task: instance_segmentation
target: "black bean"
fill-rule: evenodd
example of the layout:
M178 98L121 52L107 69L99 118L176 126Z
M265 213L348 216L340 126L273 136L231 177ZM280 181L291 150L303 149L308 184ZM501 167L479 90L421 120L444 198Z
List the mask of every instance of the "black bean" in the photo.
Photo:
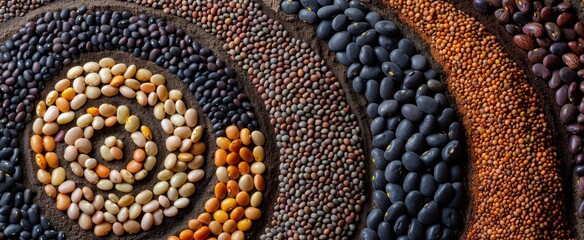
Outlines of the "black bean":
M386 78L383 78L380 84L380 95L382 99L387 100L392 99L395 92L394 87L394 83L392 79L388 77L384 77Z
M406 209L408 215L414 217L418 215L419 210L423 207L425 203L424 200L424 196L418 191L412 191L407 194L404 201Z
M376 230L380 222L381 223L383 221L384 215L384 211L378 208L374 208L368 215L366 220L366 224L368 228L375 230Z
M416 99L416 103L421 110L428 114L436 114L440 111L438 102L432 98L428 96L417 96Z
M365 96L369 103L370 102L379 102L381 98L379 88L380 87L378 82L374 80L368 80L366 84Z
M415 92L412 90L407 90L403 89L398 91L394 94L394 99L400 103L403 104L410 103L414 102L415 98Z
M320 6L317 0L300 0L300 2L303 6L311 11L316 11L318 10Z
M424 238L424 234L425 230L422 224L419 220L414 218L415 219L412 219L408 228L408 235L409 239L414 240L421 240Z
M377 232L379 239L393 239L396 237L393 231L393 225L390 223L386 221L382 222L381 222L378 227Z
M454 187L453 189L452 184L448 183L443 183L445 184L440 184L435 194L433 199L441 206L444 206L448 204L453 197L455 192Z
M426 69L428 67L427 65L427 61L425 57L421 55L418 54L411 57L411 66L414 70L418 70L422 71Z
M450 228L444 227L442 230L442 234L440 238L442 240L452 240L456 239L456 233Z
M12 238L17 237L18 235L22 230L22 226L18 224L10 224L5 228L3 232L5 237L6 236Z
M387 184L388 183L384 176L384 171L380 170L375 170L372 177L372 184L374 189L379 190L385 190L385 187Z
M346 0L335 0L333 1L334 5L339 6L343 11L348 8L349 8L349 2Z
M405 151L405 146L403 141L399 139L395 139L390 142L390 143L384 152L384 158L389 161L398 160L399 160Z
M393 183L389 183L385 186L385 190L389 197L391 202L394 203L402 201L404 201L406 197L406 195L401 185Z
M438 127L437 124L435 117L431 115L426 115L422 121L419 126L419 132L423 134L424 135L429 135L436 131L437 127Z
M366 82L368 82L364 79L359 77L355 77L354 79L353 77L352 83L353 89L354 89L356 93L360 94L364 94L366 90Z
M374 147L384 149L389 145L391 141L395 139L395 134L391 131L387 130L382 133L375 136L372 141Z
M372 160L375 164L377 169L385 169L385 168L389 162L384 157L384 151L378 148L374 148L371 152L371 156Z
M405 192L408 193L412 191L419 190L419 185L420 179L418 173L414 172L409 172L405 177L403 181L402 186Z
M437 184L433 176L429 174L425 174L421 176L420 183L420 191L424 196L429 197L433 196L434 195L437 188Z
M401 161L397 160L394 160L389 163L385 170L385 171L384 175L386 180L390 183L396 183L400 181L402 176L404 172L404 167Z
M380 106L376 103L369 103L366 110L368 115L372 118L378 117L378 106Z
M336 15L342 13L342 11L338 6L334 5L327 5L329 6L324 6L319 8L317 12L317 16L321 19L331 19Z
M388 51L384 48L380 46L375 46L374 48L374 52L376 57L379 62L383 62L391 60L390 59L390 55L389 51Z
M356 36L362 34L366 31L371 28L369 24L366 22L354 22L347 27L347 31L352 35Z
M426 228L425 237L426 240L436 240L440 239L441 231L442 231L441 228L440 224L435 224Z
M382 74L381 67L380 67L376 65L364 65L360 72L359 76L366 79L377 79L377 78L382 76Z
M332 24L330 20L324 20L319 23L316 29L316 33L319 38L322 39L327 39L331 38L334 33L334 29L332 28Z
M402 115L407 119L414 122L420 122L425 116L424 112L417 106L413 104L406 104L402 106L401 111Z
M342 31L334 34L331 38L328 43L329 49L332 51L337 52L345 50L347 45L350 43L351 39L350 34L346 31Z
M399 116L396 116L388 118L387 119L386 121L387 129L395 132L399 123L401 122L401 117Z
M454 208L459 207L459 206L464 200L464 190L463 185L458 182L454 182L456 183L452 183L452 187L453 187L455 191L454 196L448 205L448 207Z
M400 82L404 80L405 76L405 75L399 66L391 62L384 62L381 67L384 74L391 80L396 82Z
M423 163L417 154L413 152L407 152L403 154L402 158L402 162L405 169L409 171L419 171L423 168Z
M413 90L417 88L426 81L422 72L415 70L405 75L405 79L404 77L404 86L408 88Z
M441 219L441 223L450 228L454 228L454 227L458 226L459 222L459 214L455 209L451 208L444 208L443 210L442 208Z
M379 115L382 117L388 117L392 115L397 111L399 107L399 103L397 101L393 100L385 100L379 104L378 111Z
M457 182L461 180L462 179L462 175L463 173L462 169L460 165L454 165L450 166L450 182Z
M437 183L444 183L450 180L450 170L447 163L443 161L439 161L434 167L433 172L434 177Z
M365 17L365 14L360 9L352 7L351 7L344 10L344 15L346 15L350 20L357 21L363 21Z
M396 130L395 134L397 138L403 141L407 141L415 132L416 131L414 123L409 120L405 119L402 121L401 121Z
M384 212L388 209L391 204L389 198L386 193L385 191L378 190L373 192L373 199L377 207L378 208Z
M425 139L428 146L433 147L438 147L440 148L446 145L449 141L448 136L442 133L435 133L437 134L432 134L427 136Z
M400 33L399 29L396 24L390 21L386 20L384 20L377 22L374 27L376 31L383 35L391 37L397 37L401 34Z
M448 136L450 140L459 140L463 138L463 134L462 126L457 122L452 122L448 129Z
M370 128L372 135L376 135L379 134L384 131L387 130L386 126L386 122L385 118L381 117L376 117L371 121Z
M417 51L413 42L410 40L406 38L402 38L399 42L398 44L398 48L402 50L409 56L411 56L415 55Z
M399 39L394 37L390 37L382 35L380 37L379 35L378 41L379 45L389 51L391 51L397 48Z
M432 148L420 155L420 158L425 165L428 166L433 166L439 159L441 153L440 149L436 148Z
M281 3L280 7L283 12L287 14L295 14L299 12L301 7L300 3L296 1L289 1L285 0L287 1L281 1Z
M346 53L347 52L337 52L336 54L335 52L335 56L337 60L337 61L344 65L348 67L349 66L353 63L347 58Z
M440 210L441 210L438 204L434 201L431 201L425 205L419 212L417 216L417 217L420 222L421 223L425 225L431 225L435 223L438 219L440 215Z
M441 154L442 160L446 161L447 162L452 162L456 157L460 149L460 145L458 141L456 140L452 140L442 149Z
M365 65L369 65L374 63L376 62L376 58L372 47L368 45L364 45L366 46L361 47L358 57L361 63Z
M405 202L399 201L398 202L394 202L387 210L384 217L384 221L389 222L395 222L395 220L404 213L406 212L406 207L404 203Z
M332 26L335 31L339 32L347 30L348 25L349 27L350 21L345 15L341 14L338 14L332 21Z
M361 231L360 236L360 238L363 240L375 240L379 239L377 233L373 230L369 228L365 228Z
M391 51L390 56L390 61L395 64L402 69L409 67L410 63L410 59L409 57L404 50L398 48Z
M423 152L422 151L426 148L426 141L424 135L420 133L415 133L410 137L406 143L405 147L406 151L414 152L418 154Z
M450 124L454 121L455 117L455 113L453 109L451 108L445 108L442 112L437 118L437 121L441 129L446 130ZM438 95L437 93L436 96Z
M359 63L352 63L347 69L347 73L346 73L348 78L353 78L359 76L361 71L362 71L363 65ZM363 79L367 79L369 78L365 78ZM371 79L370 81L372 81Z
M352 42L348 44L345 50L347 58L352 62L354 63L358 63L360 62L359 57L360 51L361 49L356 43Z
M406 234L411 221L410 217L407 215L401 215L396 221L394 224L394 232L399 235Z

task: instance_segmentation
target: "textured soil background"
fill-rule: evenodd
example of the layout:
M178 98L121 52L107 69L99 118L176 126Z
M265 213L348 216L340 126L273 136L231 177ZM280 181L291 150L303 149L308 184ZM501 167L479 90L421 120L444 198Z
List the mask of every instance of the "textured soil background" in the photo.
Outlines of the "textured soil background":
M255 222L248 238L257 240L271 220L272 208L276 197L279 162L278 150L275 145L275 135L269 121L269 116L255 88L247 78L247 74L231 60L222 47L223 41L218 41L209 33L204 32L202 28L173 15L164 14L161 10L112 0L93 1L89 0L52 2L25 15L0 24L0 35L4 41L20 28L29 20L34 20L47 11L55 11L65 7L74 8L84 4L91 9L127 10L134 14L147 13L151 16L167 19L167 23L185 29L187 33L197 39L202 46L211 48L216 56L224 60L229 67L236 68L238 81L244 92L249 98L260 121L261 130L266 136L267 185L261 209L264 217ZM529 71L530 67L526 59L526 53L514 46L510 37L491 14L481 14L475 10L470 0L448 0L459 9L474 17L485 26L487 30L496 36L509 55L528 75L529 82L539 95L548 123L552 125L553 143L557 148L559 158L562 162L561 168L563 175L567 205L566 212L571 226L576 226L574 236L580 236L584 230L582 220L573 216L579 199L574 187L577 180L573 174L573 165L572 157L567 151L566 133L558 117L559 110L553 98L553 91L548 88L545 82L534 77ZM325 59L326 64L340 81L353 111L359 118L366 158L370 159L368 149L371 149L371 136L368 126L371 120L365 113L366 103L364 97L356 95L346 77L345 68L334 59L334 53L328 50L326 41L318 40L314 32L314 28L300 21L296 17L283 14L279 9L279 0L263 0L264 10L271 17L280 21L293 36L306 42ZM122 239L162 239L185 228L189 219L196 217L202 210L203 203L212 195L212 189L215 183L214 166L211 160L211 155L214 149L214 136L210 131L205 131L207 147L205 168L206 174L205 179L196 184L197 192L190 198L192 203L173 218L165 218L164 223L150 231L134 235L125 235ZM42 186L36 179L36 168L33 161L23 161L26 174L24 183L37 192L36 203L40 205L43 214L49 216L55 228L66 232L68 239L96 239L92 233L81 230L77 222L69 219L64 212L56 210L54 200L45 195ZM117 61L144 67L165 76L170 87L188 92L185 85L174 75L150 62L138 59L127 53L119 51L106 51L95 54L85 54L64 69L89 61L97 61L103 57L112 57ZM421 54L429 58L432 68L439 73L443 82L447 82L440 65L432 58L428 46L419 36L376 0L361 0L385 18L392 20L400 27L404 36L415 42ZM120 96L112 98L103 97L95 101L87 103L84 107L97 106L103 102L128 105L139 118L152 129L160 150L164 149L164 139L166 134L162 131L157 120L153 118L151 107L142 107ZM139 184L135 184L134 194L147 187L152 187L156 179L155 174L159 171L166 152L162 151L158 155L157 167ZM92 140L94 149L103 144L103 139L117 132L125 132L121 126L117 126L97 132ZM201 124L208 127L209 121L202 115L191 94L185 94L187 107L196 107L200 114ZM129 156L134 147L129 138L129 134L123 133L121 138L125 140L124 156ZM22 135L21 147L26 150L31 132L29 125ZM368 200L361 215L359 230L364 226L366 214L373 205ZM48 83L42 94L45 96L55 83L65 75L65 71ZM82 178L78 178L69 173L68 177L87 187L87 182ZM466 223L470 215L470 200L466 207ZM22 159L33 159L33 153L25 153ZM119 169L126 165L123 163L107 165ZM468 161L468 153L463 153L459 158L463 161ZM582 9L582 2L573 0L574 3ZM465 172L468 177L471 172L466 164ZM373 170L373 165L367 161L368 170ZM371 186L370 178L366 178L366 185ZM366 194L370 200L371 187ZM63 150L65 146L59 145L58 149ZM358 234L352 239L359 239ZM98 154L92 154L98 159ZM62 159L62 165L67 163ZM580 11L581 18L584 13ZM140 110L139 116L136 109Z

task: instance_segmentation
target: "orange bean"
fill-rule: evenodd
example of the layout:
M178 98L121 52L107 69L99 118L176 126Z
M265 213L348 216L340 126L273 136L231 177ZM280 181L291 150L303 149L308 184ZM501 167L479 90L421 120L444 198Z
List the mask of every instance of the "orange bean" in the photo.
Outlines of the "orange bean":
M229 150L232 152L238 152L240 148L241 148L243 144L241 140L237 139L236 139L234 140L233 140L229 146Z
M210 213L206 212L205 213L201 213L197 218L197 220L204 224L208 224L211 220L211 216Z
M188 223L188 227L192 230L198 230L202 225L202 224L199 220L195 219L190 219Z
M214 194L217 199L222 199L226 196L227 192L227 188L225 184L222 182L218 182L215 186L214 190Z
M251 142L251 133L249 129L245 128L240 131L240 138L243 144L245 145L249 145Z
M235 125L231 125L226 128L226 136L230 139L237 139L239 137L240 133L238 127Z
M65 112L69 111L70 107L70 105L68 101L64 98L62 97L58 97L55 103L57 107L60 111L61 112Z
M98 164L95 168L94 170L97 174L98 176L102 178L106 178L109 177L110 171L110 169L106 166L102 164Z
M151 93L152 92L156 89L156 86L154 84L150 83L143 83L142 85L141 83L140 90L147 94Z
M245 212L244 208L239 206L238 206L231 211L230 216L231 219L237 221L241 219L244 216Z
M219 137L218 139L217 137L216 143L219 148L227 150L228 148L229 150L229 144L230 146L231 142L228 138L224 137Z
M194 232L189 229L185 229L180 232L179 237L182 240L192 240L194 235L193 233Z
M227 194L228 192L229 196L234 197L238 194L240 190L239 187L238 182L234 180L229 180L227 184Z
M246 162L241 162L238 164L238 168L240 172L242 175L249 174L250 170L250 167L248 163Z
M129 162L128 163L126 167L126 171L127 170L131 173L136 173L142 169L142 163L140 163L134 160L133 160Z
M241 159L247 162L249 162L253 161L254 157L252 152L249 148L245 147L243 147L239 149L239 154Z
M113 87L118 87L122 85L124 81L125 80L123 76L119 75L114 77L113 77L111 81L110 80L110 85Z
M206 239L208 238L210 234L210 230L209 227L205 226L202 227L196 231L194 235L195 240L201 240Z
M33 135L30 140L31 149L36 153L41 153L43 150L42 137L39 135Z
M232 152L227 155L226 162L232 165L236 165L240 162L240 158L238 154L234 152Z
M47 163L50 168L57 168L59 165L59 159L58 155L54 152L48 152L45 154L45 158Z
M47 165L46 159L45 158L42 154L38 153L35 156L35 161L37 165L40 169L46 169Z
M96 107L89 107L91 108L87 108L86 112L91 115L95 117L95 116L99 116L99 109Z
M43 137L43 145L46 151L54 151L56 147L56 143L53 137L48 135Z
M248 193L244 191L243 191L239 193L238 193L236 197L236 201L238 205L243 206L247 206L250 202L250 197Z
M204 207L206 211L210 213L214 212L218 209L219 209L220 202L219 201L217 198L209 198L211 199L207 200Z
M227 153L225 149L220 149L222 148L218 149L217 149L214 154L214 161L216 166L222 166L226 164L226 161Z
M70 101L74 98L76 94L73 88L72 87L68 87L68 88L64 90L61 94L61 98L62 96L65 100Z
M144 161L146 157L146 154L144 150L140 148L137 148L133 153L133 160L134 160L140 163Z
M235 179L239 178L239 169L235 166L231 165L227 167L227 171L228 175L230 178L231 179Z

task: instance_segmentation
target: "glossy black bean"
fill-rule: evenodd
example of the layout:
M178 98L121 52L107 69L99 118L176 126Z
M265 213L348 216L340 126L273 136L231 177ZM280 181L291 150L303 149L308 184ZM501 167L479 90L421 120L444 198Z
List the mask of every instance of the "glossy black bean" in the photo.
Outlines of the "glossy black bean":
M398 48L391 51L390 56L390 61L395 64L402 69L409 67L410 63L410 59L406 52L403 50Z
M384 131L387 130L385 118L381 117L375 117L371 122L370 126L370 130L372 135L376 135L379 134Z
M418 154L422 153L423 149L427 148L426 147L426 141L424 135L420 133L416 133L410 137L406 143L405 147L406 151L414 152Z
M422 84L426 82L426 80L422 72L416 70L406 74L406 75L403 82L405 87L412 90L416 89Z
M318 10L320 6L317 0L300 0L300 2L303 6L311 11L316 11Z
M552 44L551 43L550 49L549 47L550 52L557 55L561 55L567 52L569 49L566 43L562 42L556 42Z
M426 136L431 134L435 132L437 130L438 126L435 117L431 115L426 115L422 121L419 126L419 132Z
M425 139L428 146L432 147L436 147L440 148L446 145L449 141L448 136L442 133L435 133L437 134L432 134L427 136Z
M364 94L366 90L366 82L368 82L364 79L359 77L355 77L354 79L353 77L352 83L353 89L354 89L356 93L360 94Z
M347 30L347 28L351 22L344 14L340 14L333 18L333 19L331 23L334 30L338 32L345 31Z
M401 161L397 160L394 160L389 163L385 170L385 171L384 175L386 180L390 183L396 183L400 181L404 173L405 169Z
M390 200L385 191L377 190L373 192L373 199L376 206L378 208L384 212L382 213L385 213L391 204Z
M397 138L405 142L408 139L416 132L416 128L413 122L409 120L405 119L400 122L400 123L397 128L395 133Z
M11 238L17 237L22 230L22 226L21 226L18 224L10 224L3 230L4 236Z
M390 62L385 62L381 64L382 72L391 80L395 82L400 82L404 80L405 76L405 75L399 66L394 63Z
M417 216L417 218L420 222L421 223L425 225L431 225L433 224L439 219L441 210L439 205L435 201L431 201L425 205L419 212Z
M431 167L429 166L434 166L440 159L441 150L437 148L432 148L420 155L420 158L425 165L426 166Z
M441 225L437 223L426 228L425 235L425 239L428 240L436 240L440 239L441 233L442 232Z
M395 222L399 216L406 212L406 207L403 201L397 201L399 202L394 202L387 210L384 217L384 221L389 222Z
M361 232L360 235L360 239L365 240L377 240L379 239L376 231L372 229L368 228L364 228Z
M383 78L380 84L380 95L382 99L387 100L392 99L395 92L394 87L394 82L391 78L387 77Z
M416 90L416 97L421 96L427 96L432 94L432 93L429 87L425 84L421 84Z
M381 222L378 227L377 232L379 239L392 239L396 238L396 237L393 231L393 225L390 223L386 221L382 222Z
M374 52L376 57L379 62L385 62L390 60L390 54L388 50L380 46L375 46L374 48Z
M385 186L385 190L388 195L391 202L394 203L402 201L403 202L406 198L406 194L403 189L401 185L394 183L389 183Z
M401 157L405 151L405 145L403 141L399 139L395 139L390 142L390 143L384 152L384 158L389 161L397 160L401 159Z
M411 40L406 38L402 38L399 42L398 44L398 48L404 51L408 56L412 56L416 54L417 51L415 45Z
M371 159L373 163L374 163L377 169L385 169L385 168L389 162L390 161L385 160L384 156L384 152L383 150L378 148L374 148L371 152Z
M580 177L584 176L584 165L577 165L575 168L575 172L578 177Z
M412 90L407 90L403 89L405 90L400 90L395 93L393 98L401 104L413 103L415 99L415 92Z
M373 80L368 80L366 84L365 95L365 96L369 103L370 102L379 102L381 98L379 88L379 84L377 81Z
M368 103L367 110L366 108L367 113L371 118L375 118L379 116L378 111L378 107L380 106L376 103L370 103L369 105Z
M384 211L378 208L374 208L368 215L366 219L366 223L367 227L371 229L376 230L380 222L381 223L383 221L384 215Z
M424 237L425 228L419 220L414 218L415 219L412 219L408 228L408 238L411 240L422 240Z
M351 42L351 38L350 34L346 31L342 31L334 34L329 41L328 44L330 50L333 51L337 52L345 50L347 45Z
M368 45L364 45L366 46L361 47L358 57L361 63L365 65L369 65L375 63L376 61L375 53L374 52L372 47Z
M419 174L415 172L409 172L405 177L402 184L403 190L407 193L408 193L412 191L419 190L419 186L420 182Z
M442 112L437 118L438 125L439 125L441 129L446 130L450 124L454 121L455 117L455 113L453 109L451 108L445 108Z
M425 116L424 112L417 106L413 104L406 104L401 107L401 112L404 117L409 120L415 122L419 122L423 120Z
M359 46L370 45L374 45L377 41L378 43L378 33L373 29L369 29L358 36L356 37L355 41Z
M400 34L399 27L398 29L397 25L390 21L386 20L384 20L377 22L375 25L375 30L381 34L386 36L393 37L398 37Z
M345 50L347 58L352 62L355 63L359 63L359 58L360 48L356 43L352 42L348 44Z
M386 122L387 129L395 132L396 131L398 126L401 121L401 117L399 116L394 116L387 119Z
M452 162L456 157L457 156L460 149L460 146L459 141L455 140L452 140L442 149L441 154L442 160L443 160L447 162Z
M333 5L329 5L327 6L323 6L319 8L317 12L317 16L321 19L331 19L335 16L343 12L342 11L339 6Z
M401 216L397 218L396 222L394 224L394 232L399 235L406 234L408 230L409 224L410 226L411 218L407 215L401 215Z
M458 226L459 222L459 214L455 209L451 208L443 208L441 214L441 223L450 228L453 228Z
M448 129L448 136L450 140L459 140L463 139L464 133L461 124L457 122L452 122Z
M397 48L398 48L398 46L399 38L394 37L390 37L382 35L380 37L379 35L378 41L379 45L389 51L391 51Z
M378 79L379 76L380 78L383 74L380 67L377 65L364 65L360 72L359 76L365 79Z
M348 78L353 78L359 76L361 71L362 71L363 65L359 63L352 63L347 69L347 73L346 73ZM368 78L363 78L366 79Z
M457 182L453 183L452 182L452 187L453 187L455 191L454 196L448 205L448 207L455 208L459 207L463 202L465 198L464 191L464 189L461 183Z
M378 112L380 116L385 117L389 117L393 115L398 109L399 108L399 104L397 101L393 100L385 100L379 104Z
M357 8L351 7L344 10L344 15L346 15L350 20L355 21L360 21L364 20L365 16L364 12Z
M437 183L444 183L450 180L450 171L449 167L447 163L443 161L439 161L434 167L433 172L434 178Z
M319 23L316 29L316 34L320 39L324 39L326 40L332 37L335 32L333 28L332 27L332 22L329 20L324 20Z
M410 192L406 195L404 203L405 203L406 211L408 215L413 217L417 216L419 211L425 204L424 197L421 192L417 191L414 191Z
M374 137L372 140L373 146L377 148L383 149L387 148L391 141L395 139L396 136L395 136L394 132L387 130L382 133L375 136Z
M404 168L408 171L420 171L423 167L424 165L420 158L416 153L412 152L405 152L402 157L402 161Z
M473 0L473 6L482 13L490 13L495 10L494 6L490 4L489 0Z
M347 27L347 31L352 35L355 36L362 34L371 28L368 22L354 22Z
M443 183L445 184L440 184L435 194L433 200L441 206L444 206L448 204L454 196L455 192L454 187L453 189L452 184L448 183Z
M427 66L428 67L427 63L427 59L424 56L417 54L411 57L411 67L415 70L419 70L421 71L426 70Z
M377 190L385 190L385 187L387 184L388 183L384 176L384 171L382 170L375 170L372 177L372 184L374 189Z
M295 14L299 12L301 8L301 4L299 2L295 1L281 1L280 9L285 13L288 14Z
M421 176L420 181L420 191L424 196L429 197L433 196L435 193L437 188L437 184L434 178L431 174L425 174Z

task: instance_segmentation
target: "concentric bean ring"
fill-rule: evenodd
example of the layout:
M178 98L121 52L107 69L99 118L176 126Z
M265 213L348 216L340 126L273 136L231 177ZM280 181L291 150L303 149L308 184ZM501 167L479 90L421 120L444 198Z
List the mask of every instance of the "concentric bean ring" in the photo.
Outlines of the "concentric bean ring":
M165 85L165 79L160 75L153 75L148 69L139 69L134 65L127 66L122 63L115 64L113 59L105 58L97 62L89 62L82 66L73 66L67 73L67 79L60 80L55 86L55 90L48 93L46 99L37 104L36 113L38 117L33 124L33 135L30 141L31 147L37 154L35 160L38 166L37 179L44 184L46 193L51 197L56 197L57 209L67 212L68 217L78 221L83 230L93 230L96 236L103 236L112 230L117 236L126 233L134 234L142 230L146 231L162 223L164 217L172 217L190 203L189 197L195 192L195 183L203 178L205 172L199 168L205 163L202 155L206 148L202 140L202 127L197 125L198 119L197 113L193 108L188 109L182 99L182 92L173 89L169 91ZM152 133L149 127L140 124L139 118L131 113L130 109L123 105L118 107L105 103L98 107L89 108L75 120L75 110L80 110L87 102L100 97L114 97L119 93L126 98L137 100L139 105L152 107L154 116L161 121L162 128L169 135L166 140L166 148L169 152L164 161L164 169L157 174L158 181L151 190L145 190L136 195L131 194L134 183L143 179L156 164L158 147L152 139ZM111 171L108 167L86 154L92 153L92 144L90 140L96 131L122 123L126 131L132 135L132 139L137 148L125 169ZM65 168L59 166L59 158L70 163L70 168L77 177L84 177L90 183L105 191L115 189L124 195L120 197L112 192L106 198L93 192L92 188L79 186L73 181L66 178ZM100 148L101 157L107 161L122 159L123 142L113 137L108 137ZM55 154L56 144L65 142L66 146L62 157ZM77 125L65 132L58 127L73 122Z

